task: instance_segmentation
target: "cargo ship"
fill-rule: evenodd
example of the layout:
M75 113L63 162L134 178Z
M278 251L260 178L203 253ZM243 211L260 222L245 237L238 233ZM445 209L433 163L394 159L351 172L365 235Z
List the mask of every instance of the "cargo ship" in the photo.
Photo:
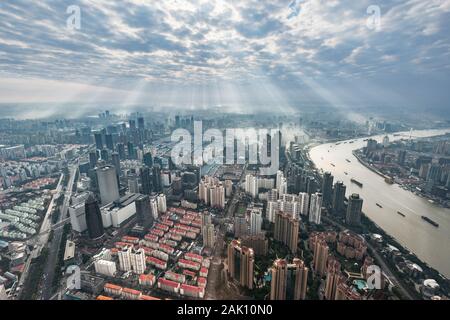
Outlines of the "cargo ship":
M427 217L426 216L422 216L421 218L435 227L439 227L439 224Z
M350 181L358 186L362 188L363 186L364 185L360 182L352 178Z
M348 159L345 160L349 163L350 163L352 162Z
M331 166L335 167L335 164L331 163Z
M382 205L381 205L378 203L375 204L380 208L383 208Z
M405 217L405 214L401 213L403 212L397 211L397 214L402 215L400 216Z

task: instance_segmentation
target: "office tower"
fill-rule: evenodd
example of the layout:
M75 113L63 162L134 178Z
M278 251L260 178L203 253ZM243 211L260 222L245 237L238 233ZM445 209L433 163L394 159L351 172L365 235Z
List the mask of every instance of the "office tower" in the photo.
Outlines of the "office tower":
M136 121L132 119L129 119L129 126L130 130L135 130L136 128Z
M105 141L106 149L107 147L110 151L114 151L114 147L113 138L112 134L106 134L105 137Z
M153 190L152 181L153 180L152 177L149 167L143 166L140 171L141 189L141 193L146 195L150 195L151 194Z
M262 208L252 208L250 214L250 235L256 235L261 233L262 221Z
M144 118L142 117L140 117L137 119L138 123L138 128L139 130L143 130L145 129L145 125Z
M161 172L161 166L157 164L155 165L154 165L152 169L153 183L153 188L155 192L162 192Z
M164 194L160 194L157 196L157 200L158 212L160 213L164 213L167 211L167 207L166 196Z
M309 218L309 222L317 224L320 224L321 222L322 199L322 194L320 193L316 193L311 195L311 200Z
M120 161L119 154L117 152L113 152L111 156L111 162L114 166L116 170L117 175L120 176L121 172L120 165Z
M228 267L228 275L233 279L237 281L240 285L249 289L253 289L254 267L254 256L253 249L242 246L240 241L236 240L232 240L228 246L228 255L227 259Z
M346 222L348 225L355 226L359 226L361 223L361 219L363 200L364 199L360 198L359 194L354 193L350 196L348 200L348 204L346 216Z
M136 159L136 157L134 145L132 142L128 142L127 145L128 158L131 159Z
M283 243L289 248L292 253L296 253L298 244L299 222L297 218L290 216L280 211L275 214L274 239Z
M309 194L305 192L301 192L299 195L299 203L300 203L299 207L299 211L300 215L307 216L308 216L310 202L310 198Z
M234 220L234 233L235 237L240 237L248 235L248 226L247 221L245 216L236 216Z
M280 259L275 260L271 271L272 277L270 299L273 300L302 300L306 298L307 282L308 270L303 261L297 258L294 258L292 263L288 264L286 260Z
M68 208L72 229L72 230L81 233L87 230L86 218L85 209L85 203L84 201L82 202L77 204L73 204Z
M254 198L256 198L258 195L258 188L257 177L252 175L246 175L245 188L245 192L249 194Z
M153 225L154 219L153 215L151 210L149 197L146 195L140 195L135 201L136 210L136 214L138 221L139 224L141 225L146 229L150 228Z
M133 271L133 273L138 274L144 274L144 273L146 269L146 259L145 252L143 248L141 248L137 250L131 250L130 257L131 266Z
M96 149L101 150L103 149L103 138L101 133L99 131L98 133L94 133L94 138L96 146Z
M105 162L105 163L109 161L109 153L107 149L103 149L100 151L101 159L101 160Z
M405 150L399 150L398 155L398 159L397 163L400 165L404 165L406 160L407 151Z
M329 248L325 240L316 235L314 240L313 243L313 249L314 253L313 258L313 265L315 273L319 275L319 276L323 276L325 273L329 251Z
M342 181L339 181L335 183L333 192L332 203L333 213L336 214L340 214L344 212L345 208L344 203L345 199L346 187Z
M107 165L108 166L103 166L96 169L99 190L100 192L100 197L102 206L108 204L117 200L120 198L118 186L117 176L115 167Z
M143 162L146 166L150 168L153 167L153 158L151 152L146 152L145 154L144 152L143 158Z
M330 172L325 172L323 176L322 186L321 191L322 189L323 202L323 206L327 206L331 205L333 186L333 177Z
M90 151L89 154L89 158L90 168L92 169L96 167L98 159L97 152L95 151Z
M123 143L119 143L115 146L117 146L117 151L119 154L119 156L121 160L125 160L126 159L125 146Z
M88 233L90 239L98 239L104 235L104 231L102 219L100 209L98 203L91 193L85 203L85 208L86 222Z
M128 174L128 183L129 193L139 193L139 189L138 180L137 176L134 174Z
M328 260L327 273L326 279L324 296L326 300L335 300L338 285L344 280L343 276L341 272L341 266L339 262L335 259L333 258Z

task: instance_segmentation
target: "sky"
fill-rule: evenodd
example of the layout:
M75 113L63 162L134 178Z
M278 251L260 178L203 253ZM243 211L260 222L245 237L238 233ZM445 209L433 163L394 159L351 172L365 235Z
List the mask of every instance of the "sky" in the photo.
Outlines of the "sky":
M302 107L322 103L338 107L390 106L400 108L450 109L450 0L360 0L356 1L318 0L241 0L237 1L211 0L124 0L120 1L100 0L1 0L0 5L0 103L112 103L125 107L136 104L198 108L223 107L235 111L265 107L282 112L290 112ZM79 8L79 20L76 12L72 8Z

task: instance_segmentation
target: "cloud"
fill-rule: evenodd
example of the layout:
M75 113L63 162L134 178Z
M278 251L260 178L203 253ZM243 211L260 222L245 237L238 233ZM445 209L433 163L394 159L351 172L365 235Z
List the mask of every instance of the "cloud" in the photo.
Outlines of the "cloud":
M86 85L120 89L129 92L157 87L166 89L133 95L160 102L183 102L181 91L194 98L191 104L226 104L228 96L239 97L247 101L274 103L285 93L285 104L290 107L302 101L301 96L313 97L319 101L330 101L330 96L323 97L325 92L334 92L347 82L349 90L364 79L368 90L389 90L382 83L409 81L410 88L423 87L422 77L426 76L428 85L439 88L449 86L450 0L386 0L381 5L381 29L377 32L366 27L367 7L373 3L367 0L356 1L294 0L273 1L177 0L152 1L134 0L117 1L101 0L79 0L43 1L7 0L0 5L0 76L5 79L44 79L49 87L59 82L69 87L77 83ZM24 86L15 90L22 94L2 96L1 101L12 101L40 99L54 100L49 89L46 97ZM81 9L81 30L68 30L66 7L77 4ZM260 95L263 87L275 90L277 94L248 97L247 93L223 95L216 91L250 87L253 95ZM335 101L364 101L365 97L357 97L358 92L354 92L355 97L339 99ZM322 88L305 85L297 96L298 86L306 83L320 84ZM424 97L437 97L434 90ZM438 97L446 99L448 94L442 93ZM163 91L166 97L155 97ZM408 101L397 98L396 103ZM4 87L8 84L3 80L0 84Z

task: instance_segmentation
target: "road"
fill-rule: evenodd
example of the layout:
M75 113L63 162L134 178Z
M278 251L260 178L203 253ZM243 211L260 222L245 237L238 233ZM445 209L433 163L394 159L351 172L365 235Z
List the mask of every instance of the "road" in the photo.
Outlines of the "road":
M64 174L61 174L61 176L54 194L49 204L38 234L33 240L28 243L34 245L33 251L29 255L25 264L24 270L21 277L20 277L18 286L19 290L17 293L17 297L20 297L23 286L28 275L28 273L32 260L40 255L42 249L46 244L48 240L48 234L50 230L51 222L50 224L51 215L55 200L59 197L61 191L63 186Z
M375 260L378 263L382 270L392 282L401 292L402 294L410 300L415 300L415 299L398 279L391 269L386 263L383 258L378 252L376 248L372 246L369 242L366 242L367 247L370 249ZM322 217L323 221L325 221L336 226L341 230L345 230L349 228L347 228L341 224L327 217Z
M224 214L219 220L218 231L216 237L215 245L212 253L211 266L208 277L208 285L205 297L209 300L225 299L236 298L231 296L224 290L226 286L220 287L221 277L223 270L223 255L226 248L225 238L226 230L226 223L232 219L236 204L238 203L240 194L241 192L239 188L245 176L247 165L247 163L243 169L241 177L239 181L236 185L236 192L234 192L232 197L229 201Z
M48 300L52 297L53 281L54 277L55 267L57 263L58 255L63 233L63 228L55 228L53 238L50 244L48 257L44 269L43 279L41 291L41 300ZM63 204L61 208L60 213L58 220L55 225L61 226L62 221L67 221L68 208L70 204L70 199L72 194L72 190L76 173L78 166L77 165L70 167L70 177L68 185L66 190ZM48 234L46 234L47 240L48 242Z

